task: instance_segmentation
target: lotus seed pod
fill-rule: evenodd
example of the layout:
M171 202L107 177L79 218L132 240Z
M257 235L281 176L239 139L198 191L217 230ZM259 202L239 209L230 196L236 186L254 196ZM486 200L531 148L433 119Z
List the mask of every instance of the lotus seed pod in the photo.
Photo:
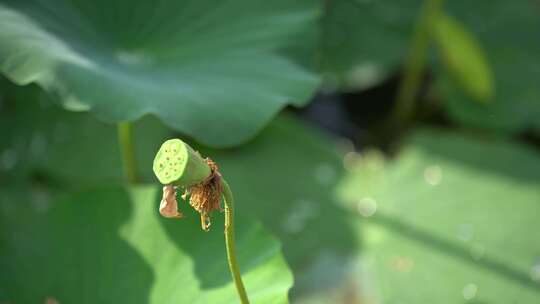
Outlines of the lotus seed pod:
M153 165L153 170L158 179L161 183L166 185L171 184L179 187L186 188L205 181L211 175L211 169L203 158L187 144L179 139L170 139L163 143L156 155Z

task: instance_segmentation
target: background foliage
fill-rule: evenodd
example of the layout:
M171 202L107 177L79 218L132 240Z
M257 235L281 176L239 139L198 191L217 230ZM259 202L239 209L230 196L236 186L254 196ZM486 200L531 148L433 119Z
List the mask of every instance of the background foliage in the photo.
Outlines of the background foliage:
M432 12L439 0L305 1L169 1L32 1L0 1L0 219L0 303L42 303L53 299L61 303L235 303L236 295L226 267L220 216L216 213L211 233L200 232L197 215L181 203L187 218L178 222L158 217L159 187L150 169L153 156L162 141L172 137L187 138L203 154L217 161L236 194L238 223L237 231L239 258L248 293L254 303L503 303L537 303L540 299L540 247L537 230L540 207L540 86L540 6L534 0L473 2L448 1ZM125 181L114 122L132 121L139 182L128 186ZM413 96L413 106L405 122L393 121L400 87L411 74L410 62L415 56L425 63ZM426 57L410 51L422 29L427 32Z

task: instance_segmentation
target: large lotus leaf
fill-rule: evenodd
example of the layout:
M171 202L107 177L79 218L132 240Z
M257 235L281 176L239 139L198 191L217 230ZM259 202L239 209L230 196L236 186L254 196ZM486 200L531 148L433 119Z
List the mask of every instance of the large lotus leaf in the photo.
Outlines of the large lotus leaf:
M457 88L457 84L446 78L442 79L441 86L447 95L448 108L453 118L463 124L476 127L493 129L508 132L516 132L530 127L540 129L540 124L538 118L540 114L540 89L537 82L540 77L540 65L537 58L540 53L540 14L536 1L522 0L520 1L491 1L487 2L477 1L447 1L447 11L463 23L478 39L486 52L488 61L494 73L495 87L495 97L489 105L485 105L471 102L471 98ZM483 18L477 18L481 14Z
M295 286L291 294L294 299L341 284L347 279L349 257L354 255L358 245L346 211L336 203L333 190L343 171L341 156L334 150L335 142L294 120L281 115L254 140L248 144L229 150L215 150L199 147L203 155L211 157L219 163L222 172L233 188L240 213L247 212L261 219L266 227L283 242L284 254L295 275ZM0 148L0 154L10 169L0 172L0 176L16 175L21 166L39 183L45 183L61 190L91 184L122 181L121 165L114 126L108 126L96 121L87 114L64 113L54 107L45 109L27 99L24 106L12 109L0 118L0 123L10 121L9 117L21 117L7 125L13 133L20 134L5 144L7 149ZM135 141L137 145L138 166L143 180L158 183L150 171L153 157L163 139L172 136L150 118L136 124ZM35 112L42 112L44 119L41 123L30 119ZM32 144L31 134L40 134L38 144ZM12 155L18 156L15 167L11 167ZM59 123L63 126L58 132L54 126ZM3 109L7 111L12 103L8 103ZM18 146L19 141L29 142L24 145ZM74 114L78 118L70 119ZM17 130L29 130L24 133ZM26 101L21 97L18 101Z
M502 141L470 138L439 131L425 130L412 137L395 161L387 162L376 154L366 154L348 179L342 185L341 192L344 202L358 213L360 229L364 237L365 259L369 262L373 288L367 293L377 303L540 303L540 244L538 240L538 215L540 211L540 158L537 152L522 146Z
M66 112L50 102L46 95L35 85L20 87L0 80L0 177L22 180L29 176L78 185L87 185L91 183L103 183L119 181L123 178L117 134L114 126L97 121L94 117L85 113ZM155 180L151 167L141 165L151 162L155 154L154 149L174 134L153 117L145 117L134 123L133 132L136 158L139 164L137 172L141 181Z
M414 27L415 18L419 15L421 0L406 0L400 1L390 0L355 1L341 0L327 1L322 22L322 70L346 88L361 88L375 84L382 80L398 69L408 49Z
M0 203L1 228L0 279L0 301L12 303L44 303L47 298L54 299L61 303L234 303L239 301L228 269L223 234L223 216L218 214L214 217L212 231L208 233L202 232L196 212L184 205L186 218L182 220L163 219L157 212L159 186L139 186L131 189L113 187L90 190L70 195L49 204L36 205L33 199L14 200L13 195L2 195ZM237 247L239 261L247 291L253 303L287 303L287 292L292 284L292 276L280 252L280 244L255 222L246 218L245 212L237 212Z
M105 121L135 120L148 112L157 115L168 125L206 144L217 146L231 146L250 138L286 104L303 105L318 84L317 78L281 54L294 41L302 40L303 34L316 26L316 18L319 13L317 2L263 1L239 0L220 3L213 1L162 1L158 3L143 1L31 1L0 1L0 70L18 84L37 83L58 97L67 108L79 110L89 109Z

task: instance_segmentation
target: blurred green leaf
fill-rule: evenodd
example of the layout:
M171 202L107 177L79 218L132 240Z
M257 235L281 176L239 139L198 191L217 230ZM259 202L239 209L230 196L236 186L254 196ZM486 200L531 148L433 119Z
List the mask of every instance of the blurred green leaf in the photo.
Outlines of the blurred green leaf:
M350 222L351 218L336 200L334 189L343 174L342 156L335 147L336 142L291 117L284 115L275 120L262 134L249 144L230 150L202 150L203 154L209 156L220 164L220 169L235 191L238 208L251 213L261 220L268 229L282 241L284 254L295 275L295 285L291 292L293 301L314 292L321 292L345 284L348 279L349 263L350 258L356 255L359 245Z
M398 69L402 59L408 50L415 19L418 14L422 0L393 1L389 0L357 1L337 0L325 2L325 14L322 20L322 51L321 58L322 70L328 75L346 88L362 88L376 84Z
M183 220L167 220L159 216L157 209L159 199L158 186L139 186L131 189L113 187L90 190L70 195L49 204L36 205L27 199L14 200L9 196L2 196L0 207L1 225L0 282L0 300L17 303L44 303L46 298L54 298L60 303L233 303L239 301L229 273L224 248L222 216L218 213L214 216L212 232L201 232L198 215L187 205L183 205L188 217ZM279 242L265 232L259 224L247 219L245 213L238 211L237 232L238 256L245 284L253 303L287 303L287 291L292 284L292 276L280 252Z
M451 119L463 125L506 133L515 133L529 128L540 130L540 90L538 84L540 77L540 64L537 57L540 52L540 15L537 4L534 0L511 1L476 1L457 0L445 2L445 12L454 17L470 33L464 35L474 37L482 47L490 73L482 72L484 64L474 58L474 45L457 51L459 45L470 38L464 38L459 29L450 30L452 36L461 36L460 43L449 43L451 37L447 36L447 52L452 48L452 52L445 55L453 62L452 74L461 76L452 78L443 68L434 66L435 79ZM388 1L384 0L362 1L339 1L327 1L322 24L322 51L321 58L322 70L327 74L330 83L337 82L343 89L361 89L381 82L396 70L408 50L416 17L419 12L421 1ZM489 106L470 100L484 96L490 100Z
M66 108L77 110L89 109L103 120L116 122L136 119L147 113L155 114L168 125L208 145L221 146L235 145L252 137L286 104L303 105L314 91L318 83L317 77L279 54L294 40L302 40L303 34L315 26L319 9L316 1L293 2L287 1L252 1L240 0L224 3L209 1L167 1L157 4L144 1L47 1L30 1L1 1L0 6L0 70L18 84L36 83L57 96Z
M525 147L498 140L475 139L435 130L423 130L415 134L395 161L387 162L378 154L365 154L349 177L341 184L340 191L343 201L363 219L359 223L366 249L365 259L370 262L369 272L376 282L373 290L364 292L375 302L388 303L462 303L467 300L471 303L537 303L540 299L540 244L536 233L540 211L540 158L536 152Z
M457 0L447 2L447 12L461 22L478 40L485 52L492 71L496 97L491 100L489 107L479 103L471 102L471 97L461 91L454 81L444 76L439 78L439 86L445 96L447 107L452 118L463 125L508 133L516 133L528 128L540 130L540 88L537 83L540 78L540 63L537 58L540 51L540 14L537 2L529 0L515 1L475 1Z
M468 93L474 100L487 102L494 96L494 91L491 72L483 51L481 47L473 35L466 30L457 20L445 14L440 14L436 20L435 27L433 31L435 40L447 69L467 94Z
M114 125L99 122L93 117L85 113L66 112L52 103L44 93L35 85L19 87L0 78L0 127L3 131L0 140L0 182L4 178L23 180L29 177L45 178L64 183L61 187L72 186L86 186L90 184L116 182L123 180L123 175L116 131ZM155 181L151 166L144 165L152 162L156 150L165 139L171 137L173 133L152 117L144 117L134 124L135 147L139 173L143 181Z

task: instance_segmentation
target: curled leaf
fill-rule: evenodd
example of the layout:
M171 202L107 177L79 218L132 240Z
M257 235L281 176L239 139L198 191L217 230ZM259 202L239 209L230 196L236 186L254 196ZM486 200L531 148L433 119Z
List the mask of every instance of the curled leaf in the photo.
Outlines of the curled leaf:
M495 91L491 69L481 45L473 35L457 20L445 14L441 14L435 23L434 36L448 71L461 87L463 91L475 100L482 102L486 102L490 100L494 97Z

